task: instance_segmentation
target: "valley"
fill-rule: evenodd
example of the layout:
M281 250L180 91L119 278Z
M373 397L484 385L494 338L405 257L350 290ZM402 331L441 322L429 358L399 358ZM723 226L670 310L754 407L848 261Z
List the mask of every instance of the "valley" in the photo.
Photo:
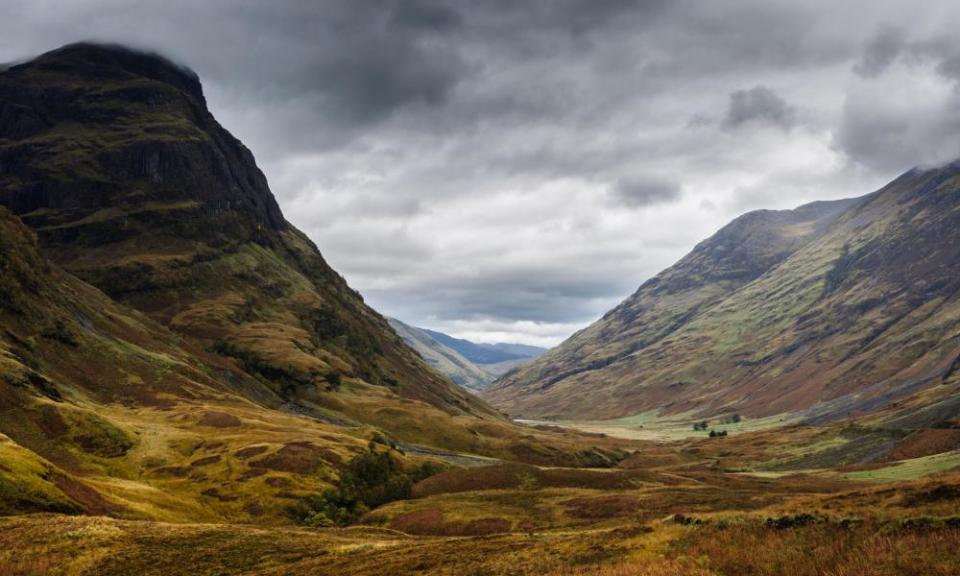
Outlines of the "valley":
M957 574L960 569L960 237L960 164L914 169L867 196L743 214L595 322L550 351L512 344L479 345L383 317L330 266L307 235L287 221L250 151L212 116L198 75L160 55L111 44L69 44L0 72L0 575L419 575L518 576Z
M12 574L124 574L133 571L159 575L189 567L194 574L381 574L389 572L430 574L613 575L878 573L883 574L954 574L957 561L956 474L957 457L946 467L922 469L908 462L831 474L799 470L764 473L737 472L737 467L767 467L783 450L796 451L798 443L824 444L823 430L802 429L784 433L750 433L716 442L695 441L636 445L638 452L614 469L578 469L507 464L449 470L416 484L411 499L380 507L352 527L313 529L257 526L246 524L149 522L98 517L20 516L0 520L2 542L30 543L0 554L0 563ZM911 472L894 478L884 470L911 465ZM816 565L802 561L812 551L818 558Z

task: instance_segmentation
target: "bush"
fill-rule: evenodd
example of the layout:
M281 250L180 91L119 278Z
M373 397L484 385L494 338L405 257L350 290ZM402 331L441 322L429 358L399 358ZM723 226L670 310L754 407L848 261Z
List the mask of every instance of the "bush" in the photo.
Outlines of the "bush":
M432 463L425 463L408 473L402 470L399 463L389 451L379 452L372 446L352 459L341 473L340 485L336 488L329 488L317 495L312 495L302 499L288 510L294 519L303 524L316 527L336 525L344 526L352 523L370 510L393 501L410 498L413 484L443 470L442 466Z
M327 382L327 390L333 392L337 391L341 387L342 381L342 377L340 372L334 369L332 369L326 374L325 378Z

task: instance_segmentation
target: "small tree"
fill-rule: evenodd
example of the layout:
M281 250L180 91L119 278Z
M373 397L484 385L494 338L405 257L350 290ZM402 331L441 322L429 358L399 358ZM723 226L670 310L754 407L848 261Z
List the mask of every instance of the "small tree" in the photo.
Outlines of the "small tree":
M342 383L342 377L340 372L335 369L331 369L325 376L327 383L327 390L333 392L338 391Z

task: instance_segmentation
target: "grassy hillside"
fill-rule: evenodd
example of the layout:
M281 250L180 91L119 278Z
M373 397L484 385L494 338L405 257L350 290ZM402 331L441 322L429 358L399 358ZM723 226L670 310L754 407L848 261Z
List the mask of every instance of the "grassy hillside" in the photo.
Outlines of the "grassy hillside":
M374 510L351 528L310 529L229 524L174 524L46 514L0 519L0 569L10 574L168 574L189 570L192 574L379 574L600 575L801 575L840 574L953 575L960 567L960 519L956 516L960 479L956 467L928 475L859 477L830 470L810 470L774 475L723 469L736 463L740 469L770 467L777 454L804 443L798 441L809 429L787 433L751 433L734 442L701 439L667 445L645 445L640 453L612 471L509 465L449 470L416 484L412 498ZM898 465L917 468L910 459Z
M819 203L786 212L758 212L743 216L697 247L680 262L643 285L633 296L541 359L502 379L486 397L512 414L539 417L607 419L656 410L663 415L688 415L692 419L738 413L755 417L789 414L819 423L876 412L896 426L917 427L945 425L958 416L956 360L960 350L956 338L960 326L957 275L960 212L958 168L954 164L943 168L911 171L878 192L853 202Z
M330 399L348 396L336 409L318 415L293 405L275 406L271 398L258 402L263 383L261 374L245 372L237 363L169 330L138 311L117 302L47 260L41 253L34 233L9 212L0 208L0 439L0 515L34 512L81 513L172 522L252 522L262 525L290 524L288 509L301 498L338 484L344 465L374 441L381 451L393 443L407 453L392 451L407 467L423 461L471 461L462 452L543 464L589 465L606 456L608 466L622 456L621 443L577 434L547 433L518 428L500 419L451 414L425 402L401 397L389 389L346 377ZM364 419L379 420L381 426L362 425Z

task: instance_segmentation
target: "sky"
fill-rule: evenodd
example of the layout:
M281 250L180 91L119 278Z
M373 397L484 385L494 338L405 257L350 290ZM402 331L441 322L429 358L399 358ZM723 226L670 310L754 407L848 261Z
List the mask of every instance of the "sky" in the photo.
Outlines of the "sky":
M616 0L269 0L69 0L0 0L0 62L23 59L73 41L90 40L122 43L159 52L198 72L213 114L254 152L288 220L307 233L332 265L379 311L409 323L484 342L511 341L550 346L590 323L732 219L751 209L788 209L810 201L864 195L913 166L935 164L960 157L960 6L950 1Z

